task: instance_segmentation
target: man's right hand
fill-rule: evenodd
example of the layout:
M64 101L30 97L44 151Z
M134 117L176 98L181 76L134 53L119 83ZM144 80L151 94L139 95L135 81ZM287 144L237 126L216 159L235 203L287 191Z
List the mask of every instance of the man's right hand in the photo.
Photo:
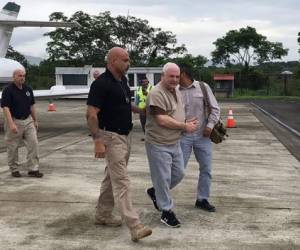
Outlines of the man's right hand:
M106 150L105 145L104 145L102 140L100 139L95 139L94 142L94 148L95 154L95 158L104 158L105 156Z
M14 124L16 123L13 123L9 125L9 127L12 133L17 134L18 133L18 129L16 125Z
M197 119L196 118L192 118L192 119L187 120L185 124L185 131L188 133L192 133L196 131L198 127L199 123Z

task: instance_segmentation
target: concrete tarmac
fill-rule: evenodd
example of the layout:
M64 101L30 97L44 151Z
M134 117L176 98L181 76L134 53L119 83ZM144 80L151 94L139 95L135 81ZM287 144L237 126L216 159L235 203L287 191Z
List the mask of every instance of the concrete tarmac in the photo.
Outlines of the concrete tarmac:
M94 212L105 165L104 159L98 160L93 158L93 143L86 130L85 115L86 106L84 101L56 101L57 112L47 112L47 102L37 102L40 125L40 169L46 175L41 179L26 177L26 167L22 167L23 178L13 178L8 171L5 152L0 153L0 249L148 249L300 249L300 164L260 121L253 114L253 106L243 103L221 103L223 121L225 121L229 107L233 109L238 128L229 129L229 138L224 143L214 146L212 191L210 200L217 208L217 213L210 213L194 208L198 175L198 166L193 156L189 162L185 178L172 192L175 206L174 210L183 225L179 229L168 228L160 222L160 216L145 193L145 189L151 186L151 182L144 143L140 140L143 136L138 120L134 120L134 127L132 135L132 152L128 168L131 179L132 200L140 215L142 221L153 229L153 235L137 243L131 241L127 227L113 228L94 225ZM25 150L21 148L20 163L25 161ZM3 132L0 138L3 145Z

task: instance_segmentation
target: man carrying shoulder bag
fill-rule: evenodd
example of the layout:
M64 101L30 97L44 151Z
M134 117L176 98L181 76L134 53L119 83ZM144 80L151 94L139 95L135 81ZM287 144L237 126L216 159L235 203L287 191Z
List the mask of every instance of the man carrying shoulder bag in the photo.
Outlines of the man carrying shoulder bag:
M199 174L195 207L210 212L215 212L215 207L208 202L210 194L211 180L212 144L210 136L214 127L218 122L220 118L220 108L208 84L204 83L205 88L207 91L211 111L207 118L205 103L204 105L205 96L198 81L193 80L191 69L185 65L180 66L180 84L179 89L182 95L183 101L185 108L186 120L195 117L199 122L199 128L194 133L188 134L184 133L180 142L184 157L184 163L186 167L192 151L193 150L197 161L199 164Z

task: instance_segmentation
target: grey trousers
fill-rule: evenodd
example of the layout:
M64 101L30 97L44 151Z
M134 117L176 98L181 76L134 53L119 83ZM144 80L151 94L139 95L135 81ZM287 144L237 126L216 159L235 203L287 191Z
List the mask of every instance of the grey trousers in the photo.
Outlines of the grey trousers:
M158 207L162 210L170 210L173 206L173 202L170 194L170 190L180 183L184 176L184 163L183 156L179 142L173 145L155 145L147 142L145 143L147 155L149 163L151 177L156 196L157 202Z
M27 150L27 166L29 170L34 171L38 170L39 166L38 147L37 131L35 127L31 115L27 119L23 120L14 119L14 123L15 123L18 129L17 135L9 130L7 122L5 122L4 131L5 129L5 137L4 137L7 148L8 165L11 172L18 171L18 149L23 141Z

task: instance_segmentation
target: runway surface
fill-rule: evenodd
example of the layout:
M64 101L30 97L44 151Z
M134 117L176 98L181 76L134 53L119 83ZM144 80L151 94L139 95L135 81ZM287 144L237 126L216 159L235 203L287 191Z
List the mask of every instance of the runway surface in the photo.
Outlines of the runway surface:
M190 160L184 180L171 192L175 203L174 209L183 226L177 229L168 228L160 223L160 215L153 207L152 203L146 195L145 190L151 183L141 128L136 118L132 135L132 151L128 169L131 180L132 200L144 223L153 228L153 235L137 243L130 242L128 230L125 225L119 228L110 228L94 225L94 212L105 165L104 160L94 160L92 139L88 135L85 119L85 101L56 101L57 112L47 112L47 102L37 102L40 125L39 136L40 140L41 170L46 175L41 179L26 178L26 167L22 167L23 178L17 179L11 177L7 169L5 152L0 153L0 249L273 249L300 249L300 163L255 115L256 108L246 103L221 103L223 121L230 107L233 111L238 127L229 130L229 138L222 144L214 145L212 194L210 200L217 208L217 213L208 213L194 208L198 175L198 167L194 157ZM21 148L20 164L25 161L25 149ZM3 132L0 139L3 146ZM4 119L1 113L0 122Z

